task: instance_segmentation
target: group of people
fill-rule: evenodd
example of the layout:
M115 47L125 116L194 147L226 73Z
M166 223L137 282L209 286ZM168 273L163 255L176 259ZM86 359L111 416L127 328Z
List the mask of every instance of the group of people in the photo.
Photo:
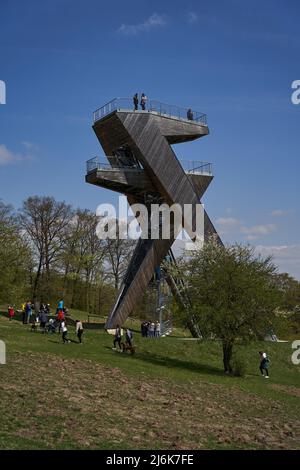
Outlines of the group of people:
M148 99L144 92L143 94L142 92L141 97L139 100L139 96L138 93L135 93L133 97L134 112L138 110L139 103L140 105L142 110L146 110L146 106ZM191 121L195 120L194 119L194 114L191 108L190 107L187 111L187 119Z
M71 342L68 337L68 330L66 316L68 314L68 310L64 305L64 301L60 300L57 307L56 312L56 323L58 324L59 330L59 334L61 331L62 335L62 339L64 344L66 343L70 343ZM77 319L75 322L76 328L75 326L76 335L78 339L79 344L82 344L83 329L83 325L81 321Z
M161 334L161 326L159 322L160 321L153 322L149 321L145 321L141 323L141 333L142 337L147 337L152 338L159 337Z
M29 300L21 305L22 313L22 320L23 324L32 324L32 331L36 331L38 327L44 333L48 332L55 333L58 328L58 333L62 335L62 339L63 343L67 343L71 342L68 338L68 331L66 317L68 310L64 305L64 301L60 300L57 305L55 318L48 319L51 312L50 308L50 304L41 303L39 307ZM80 344L82 344L83 329L83 325L80 320L76 320L76 335ZM8 307L8 316L11 321L15 314L14 309L10 304Z
M143 93L141 94L140 105L142 110L145 110L146 108L147 100L148 100L147 96ZM138 110L139 100L138 93L135 93L135 94L133 97L134 110L136 111Z
M122 341L122 329L119 324L118 324L115 329L115 332L113 344L114 345L113 348L116 349L116 344L118 344L119 348L119 349L123 349L121 341ZM132 332L128 327L125 332L125 340L128 346L132 347L133 345L133 334Z
M64 318L60 323L60 329L62 332L62 338L64 345L65 343L69 343L71 342L68 337L68 331L66 318ZM82 344L83 326L82 322L80 320L76 320L75 325L76 323L75 332L76 330L76 335L78 339L79 344Z

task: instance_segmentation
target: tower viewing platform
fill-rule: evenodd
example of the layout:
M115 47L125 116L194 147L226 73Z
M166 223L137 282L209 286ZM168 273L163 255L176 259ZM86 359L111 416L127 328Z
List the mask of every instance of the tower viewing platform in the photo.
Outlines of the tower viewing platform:
M97 156L87 161L86 182L97 186L115 191L126 195L128 203L132 207L137 203L142 203L147 207L149 228L156 222L152 219L152 206L163 203L171 207L174 203L182 209L184 229L189 233L195 233L196 225L195 221L196 209L213 178L211 163L184 160L180 161L176 156L173 145L201 138L209 134L206 115L189 108L184 108L151 100L147 101L145 109L136 109L132 98L115 98L98 109L93 114L93 129L104 151L107 161L103 163ZM162 263L178 235L179 229L172 218L170 222L170 238L143 238L139 239L123 280L118 296L107 321L106 328L111 328L124 323L139 301L152 278L156 268ZM202 237L207 241L212 235L221 241L205 209L203 233L198 233L191 239L196 239L196 235ZM192 220L183 212L186 205L192 208ZM179 298L176 291L176 283L169 282L176 298ZM190 330L195 333L193 324Z
M102 119L106 116L116 111L130 112L131 111L141 113L149 113L172 119L179 120L203 126L207 126L207 118L206 114L194 110L190 108L181 107L160 102L156 100L151 100L146 105L146 110L137 109L139 110L134 110L133 102L132 98L117 97L107 103L96 110L93 114L93 119L94 123ZM188 112L191 111L191 114Z

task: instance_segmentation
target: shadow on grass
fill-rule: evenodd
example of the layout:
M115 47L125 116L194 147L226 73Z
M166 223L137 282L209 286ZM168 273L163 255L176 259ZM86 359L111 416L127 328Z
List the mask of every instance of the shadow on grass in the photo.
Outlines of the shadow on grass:
M180 369L183 371L189 371L201 374L211 375L215 375L224 377L224 372L222 369L206 364L202 364L197 362L181 360L176 358L172 358L165 356L157 354L151 353L138 352L131 356L121 353L120 357L131 357L137 360L150 364L176 370ZM111 347L106 346L104 348L112 351Z
M181 360L176 358L172 358L164 356L157 354L138 353L134 357L139 360L155 365L158 365L170 368L186 370L203 374L212 375L224 376L224 371L214 366L206 364L202 364L197 362Z

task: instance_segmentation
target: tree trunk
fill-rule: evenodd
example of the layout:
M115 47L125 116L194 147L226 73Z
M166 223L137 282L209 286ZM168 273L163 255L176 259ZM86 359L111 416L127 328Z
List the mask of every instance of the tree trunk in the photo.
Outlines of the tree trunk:
M36 301L37 294L37 290L40 278L42 265L42 257L40 257L39 262L39 264L35 279L33 289L32 297L34 302Z
M233 343L231 342L223 341L223 359L224 369L225 373L232 373L232 369L231 364L232 355Z

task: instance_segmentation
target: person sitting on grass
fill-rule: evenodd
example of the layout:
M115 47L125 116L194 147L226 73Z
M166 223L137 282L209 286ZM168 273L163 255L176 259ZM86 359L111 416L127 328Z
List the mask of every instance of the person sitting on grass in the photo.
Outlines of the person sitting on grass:
M118 343L120 349L122 349L121 344L121 335L122 337L121 329L118 323L116 326L114 340L113 345L114 343L114 349L116 349L116 343Z
M82 344L82 340L83 328L82 322L80 320L76 320L76 335L78 338L80 344Z
M269 377L269 370L268 370L270 362L269 358L268 358L266 353L262 351L259 351L260 359L260 371L263 377L265 377L267 380ZM265 370L265 375L264 373Z

